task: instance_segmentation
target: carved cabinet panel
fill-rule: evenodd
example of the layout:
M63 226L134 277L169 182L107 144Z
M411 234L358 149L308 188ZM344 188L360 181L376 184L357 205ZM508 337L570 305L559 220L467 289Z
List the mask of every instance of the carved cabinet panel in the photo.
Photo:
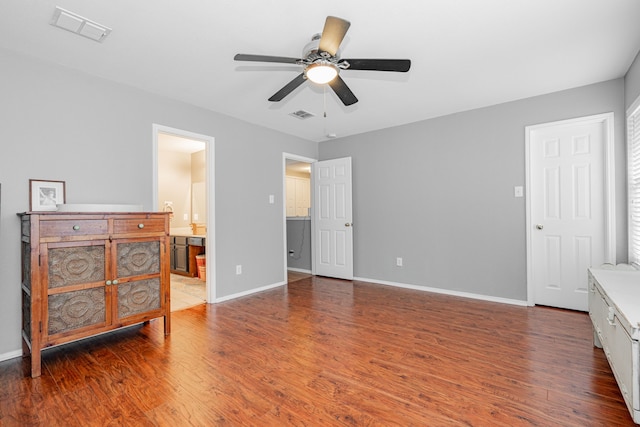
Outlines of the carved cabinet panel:
M161 213L73 214L49 212L20 214L22 221L22 290L24 354L31 354L33 377L40 376L41 349L117 328L163 316L166 335L170 330L169 265L168 215Z

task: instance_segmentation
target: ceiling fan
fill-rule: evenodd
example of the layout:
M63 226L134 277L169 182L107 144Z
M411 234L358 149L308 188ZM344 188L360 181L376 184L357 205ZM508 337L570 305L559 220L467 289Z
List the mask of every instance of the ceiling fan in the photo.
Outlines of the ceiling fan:
M270 97L268 101L279 102L308 79L317 84L328 84L346 107L359 101L346 84L339 74L343 70L356 70L406 72L410 69L411 61L407 59L341 59L338 50L350 26L350 22L337 17L327 16L322 34L313 35L311 42L304 47L302 58L244 54L238 54L233 58L237 61L246 61L280 63L303 65L303 72Z

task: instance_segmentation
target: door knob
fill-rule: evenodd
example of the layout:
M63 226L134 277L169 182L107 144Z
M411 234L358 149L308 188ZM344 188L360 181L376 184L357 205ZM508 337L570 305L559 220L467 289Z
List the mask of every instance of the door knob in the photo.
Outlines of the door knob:
M345 227L349 227L353 225L352 223L345 223Z
M545 227L541 224L537 224L536 227L536 229L541 230Z

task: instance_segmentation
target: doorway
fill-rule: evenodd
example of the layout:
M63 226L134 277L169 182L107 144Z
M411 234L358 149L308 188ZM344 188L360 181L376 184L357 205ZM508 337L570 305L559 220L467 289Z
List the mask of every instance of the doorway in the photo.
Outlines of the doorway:
M527 280L529 305L538 304L583 311L588 310L587 268L599 266L603 263L615 263L614 184L613 139L613 113L599 115L526 127L526 131L527 235Z
M153 124L153 203L157 210L171 213L170 230L171 249L172 311L215 300L215 290L214 199L213 194L214 138L179 129Z
M313 275L312 236L312 224L313 196L311 170L312 164L317 160L291 154L283 153L283 190L284 241L285 245L284 252L284 279L288 283L297 278Z

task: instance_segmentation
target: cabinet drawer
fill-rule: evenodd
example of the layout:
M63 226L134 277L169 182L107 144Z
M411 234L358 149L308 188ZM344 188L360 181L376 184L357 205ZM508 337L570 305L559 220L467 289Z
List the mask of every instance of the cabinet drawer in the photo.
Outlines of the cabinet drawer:
M42 238L53 237L83 236L86 235L102 235L108 233L108 221L103 219L89 220L82 219L84 220L60 220L42 221L40 224L40 234Z
M188 238L183 236L177 236L175 237L174 238L174 243L177 245L187 245Z
M634 384L634 372L633 367L634 359L638 354L638 342L632 340L621 324L616 316L608 328L608 345L603 348L609 361L623 396L628 406L636 410L640 409L638 390L638 384ZM635 381L639 381L636 376Z
M191 246L205 246L204 241L205 243L205 239L201 237L192 237L188 239L188 244Z
M133 219L114 219L114 234L134 234L165 232L165 222L164 218L135 218Z

